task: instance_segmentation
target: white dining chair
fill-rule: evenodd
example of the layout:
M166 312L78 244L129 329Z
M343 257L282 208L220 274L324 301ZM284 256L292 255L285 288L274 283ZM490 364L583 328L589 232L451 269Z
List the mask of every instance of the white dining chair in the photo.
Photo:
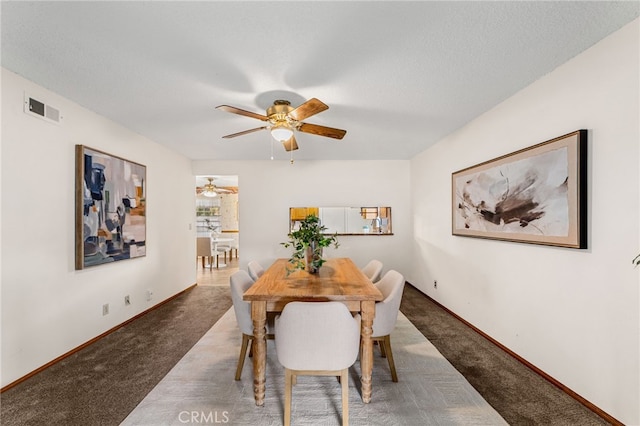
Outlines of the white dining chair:
M223 255L224 259L224 263L227 263L227 253L229 253L229 260L231 260L231 247L228 242L223 242L225 243L219 243L215 244L215 248L219 255Z
M251 277L254 281L256 281L262 276L265 271L261 264L254 260L253 260L249 262L247 266L248 272Z
M242 340L241 349L235 376L235 380L240 380L249 343L254 341L253 326L253 322L251 316L251 303L243 300L243 294L254 284L254 280L243 270L238 270L230 276L230 283L231 295L235 314L238 325L242 334ZM274 339L273 329L273 325L267 322L267 339Z
M372 340L378 343L383 356L387 358L393 382L397 382L398 380L391 347L390 334L394 329L396 324L405 282L404 276L394 270L389 270L376 285L383 295L383 300L375 303L375 315L373 325Z
M284 308L281 315L275 321L276 352L279 361L285 369L285 397L284 426L289 426L291 422L292 387L298 375L331 376L339 376L342 393L342 425L348 425L348 370L357 359L360 339L360 315L353 316L345 305L339 302L289 302Z
M238 258L239 242L239 233L235 233L234 235L233 233L233 241L229 243L230 251L229 249L230 261L233 257L233 253L235 250L235 256L236 260Z
M362 267L362 272L374 283L379 281L383 268L383 264L379 260L373 259L363 268Z

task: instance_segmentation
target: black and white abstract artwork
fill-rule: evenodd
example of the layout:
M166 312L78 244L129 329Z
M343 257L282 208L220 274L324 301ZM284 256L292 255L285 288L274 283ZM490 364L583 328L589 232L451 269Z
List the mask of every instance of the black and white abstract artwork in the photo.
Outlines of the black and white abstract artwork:
M586 202L586 131L580 131L453 173L452 177L453 197L453 235L500 239L579 248L586 244Z

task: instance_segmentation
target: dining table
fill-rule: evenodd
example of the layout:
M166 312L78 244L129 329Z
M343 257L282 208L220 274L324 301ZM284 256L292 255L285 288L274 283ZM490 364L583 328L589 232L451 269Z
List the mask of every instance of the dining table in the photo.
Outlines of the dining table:
M372 385L373 352L372 327L375 314L375 302L383 299L383 295L361 271L350 258L330 258L322 265L317 273L311 273L305 270L294 270L288 259L282 258L276 260L252 286L243 294L243 300L251 302L251 312L254 330L253 355L253 379L255 403L259 406L264 405L265 395L266 345L266 329L267 313L281 312L287 303L295 301L338 301L344 303L350 311L361 315L361 332L362 348L360 360L362 392L362 401L367 404L371 401Z

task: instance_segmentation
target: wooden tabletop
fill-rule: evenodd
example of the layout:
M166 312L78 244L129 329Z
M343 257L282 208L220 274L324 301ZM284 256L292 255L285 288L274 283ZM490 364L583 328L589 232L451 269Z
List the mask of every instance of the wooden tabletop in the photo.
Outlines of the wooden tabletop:
M298 270L287 275L287 268L292 269L287 259L277 259L254 284L244 293L243 300L250 301L284 302L296 300L317 301L379 301L383 299L382 294L349 258L330 258L322 266L318 274L311 274L306 271Z

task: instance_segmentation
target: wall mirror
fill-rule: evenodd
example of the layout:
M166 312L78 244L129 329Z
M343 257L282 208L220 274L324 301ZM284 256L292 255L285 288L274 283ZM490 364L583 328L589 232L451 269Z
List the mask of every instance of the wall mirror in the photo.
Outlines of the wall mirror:
M309 215L314 215L320 218L320 223L327 228L326 234L351 235L393 235L392 228L391 211L391 207L291 207L289 213L290 231L298 229L301 221Z

